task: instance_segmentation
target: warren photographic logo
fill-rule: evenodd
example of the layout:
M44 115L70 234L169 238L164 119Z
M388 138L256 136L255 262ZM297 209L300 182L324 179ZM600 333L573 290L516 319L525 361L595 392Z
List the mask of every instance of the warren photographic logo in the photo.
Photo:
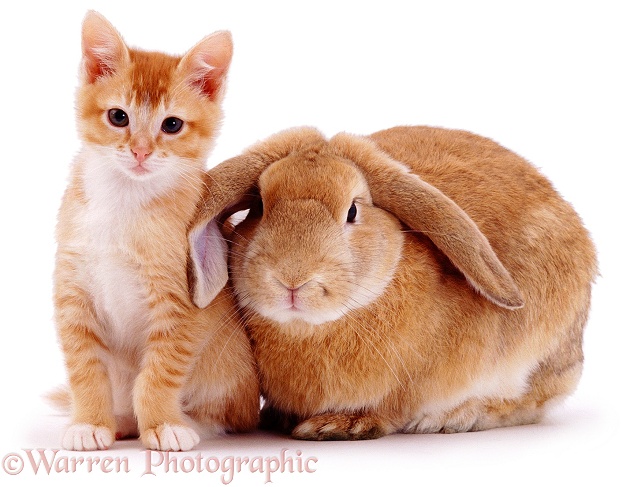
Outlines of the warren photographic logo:
M144 462L141 468L133 464L127 456L91 455L75 455L65 451L53 449L24 449L19 452L12 452L3 456L1 468L4 473L12 476L24 474L43 475L63 475L99 472L103 474L131 474L135 471L139 476L169 474L212 474L218 476L224 485L230 484L238 474L247 473L260 476L262 483L273 483L273 476L283 474L315 474L318 458L311 456L306 456L299 450L291 451L285 448L277 456L225 456L221 457L200 452L193 454L152 451L144 451Z

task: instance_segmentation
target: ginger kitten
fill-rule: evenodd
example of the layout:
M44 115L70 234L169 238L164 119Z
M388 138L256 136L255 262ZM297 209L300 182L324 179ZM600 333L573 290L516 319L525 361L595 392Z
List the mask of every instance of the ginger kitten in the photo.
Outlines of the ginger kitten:
M116 438L139 435L146 448L166 450L191 450L200 440L188 417L217 430L247 430L257 425L259 403L258 385L249 343L235 313L231 294L221 289L227 280L225 246L215 223L206 228L209 264L217 269L213 304L202 311L194 306L189 298L187 276L187 230L204 187L205 162L221 119L220 103L232 52L231 35L220 31L203 39L182 57L130 49L106 18L90 11L83 22L81 79L77 94L77 118L82 147L72 166L70 179L59 213L54 295L56 324L67 367L71 395L72 421L62 440L64 449L87 450L108 448Z

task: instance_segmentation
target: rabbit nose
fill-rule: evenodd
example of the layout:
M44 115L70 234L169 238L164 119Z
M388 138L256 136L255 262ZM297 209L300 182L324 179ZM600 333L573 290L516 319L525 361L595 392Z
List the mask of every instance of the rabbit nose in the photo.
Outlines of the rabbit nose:
M288 289L289 293L289 296L291 304L294 306L296 305L297 297L297 290L298 292L299 288L291 288L293 289Z
M305 286L312 280L311 278L305 279L295 279L297 278L289 279L284 279L276 277L276 279L279 284L293 295Z
M301 290L308 286L313 280L313 276L296 275L292 276L276 276L276 280L280 286L286 290L291 298L295 298Z
M302 305L302 300L303 296L298 292L301 290L311 281L311 279L297 283L293 280L291 284L287 284L278 278L277 280L283 289L284 287L284 300L292 306L292 308L296 308L296 309Z

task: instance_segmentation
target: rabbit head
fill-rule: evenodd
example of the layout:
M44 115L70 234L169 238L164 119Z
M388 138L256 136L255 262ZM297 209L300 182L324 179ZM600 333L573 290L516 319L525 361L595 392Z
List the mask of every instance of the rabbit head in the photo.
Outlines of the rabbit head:
M233 283L241 306L279 323L297 323L318 325L335 320L354 309L363 307L377 299L393 277L402 254L404 230L419 231L427 235L481 294L497 305L507 308L519 308L524 300L509 274L496 256L486 238L463 210L437 189L426 183L381 151L368 139L341 134L328 141L315 130L303 129L293 147L280 150L271 143L250 153L246 157L274 160L258 179L258 196L248 201L249 213L233 232Z

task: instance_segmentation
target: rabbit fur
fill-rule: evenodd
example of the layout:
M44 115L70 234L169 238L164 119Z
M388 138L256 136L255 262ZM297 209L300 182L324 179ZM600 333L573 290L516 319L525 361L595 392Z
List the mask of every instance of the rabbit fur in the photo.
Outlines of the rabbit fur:
M241 157L269 164L243 205L251 210L231 234L230 276L254 350L265 404L262 414L264 426L288 432L300 439L369 439L393 433L463 432L538 422L550 405L568 396L577 386L583 363L582 340L597 266L595 248L578 215L540 172L524 159L486 138L463 131L426 127L397 127L364 137L340 133L329 140L313 128L297 128L281 132L247 150ZM202 214L196 225L206 224Z

